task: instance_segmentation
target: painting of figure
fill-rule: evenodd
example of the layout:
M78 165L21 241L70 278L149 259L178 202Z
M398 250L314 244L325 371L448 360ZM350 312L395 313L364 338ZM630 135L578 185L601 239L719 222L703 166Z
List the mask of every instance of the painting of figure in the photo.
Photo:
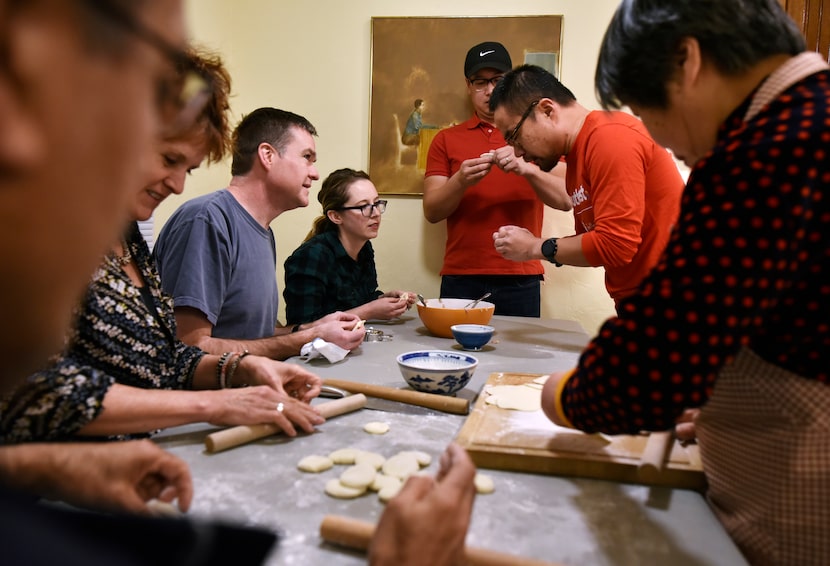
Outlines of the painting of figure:
M469 46L484 41L497 41L503 44L514 57L514 64L530 63L542 66L558 76L561 58L562 15L539 16L489 17L372 17L372 74L371 81L369 171L380 194L421 195L429 145L440 129L465 121L471 116L472 110L466 92L462 63Z

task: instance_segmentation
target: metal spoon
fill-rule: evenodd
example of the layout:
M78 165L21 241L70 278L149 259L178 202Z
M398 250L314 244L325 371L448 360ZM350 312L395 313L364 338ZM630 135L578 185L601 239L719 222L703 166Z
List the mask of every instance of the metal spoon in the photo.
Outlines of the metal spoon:
M489 297L492 293L488 292L484 294L484 295L465 306L464 309L474 308L479 302Z
M425 307L427 307L427 304L423 296L419 293L417 295L418 301Z

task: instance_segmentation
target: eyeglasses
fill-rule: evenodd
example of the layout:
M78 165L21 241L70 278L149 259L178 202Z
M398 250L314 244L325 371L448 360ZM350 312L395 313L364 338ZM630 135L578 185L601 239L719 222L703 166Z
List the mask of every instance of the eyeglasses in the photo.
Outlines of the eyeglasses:
M371 217L375 208L379 214L383 214L385 212L388 200L379 200L374 203L354 206L342 207L338 210L360 210L363 216L367 217Z
M517 124L505 137L505 141L508 145L513 146L515 145L520 129L525 121L529 116L531 112L539 102L539 100L535 100L530 104L521 117L521 118Z
M469 79L469 81L473 86L476 92L481 92L486 90L489 85L495 87L500 80L501 80L502 76L501 75L487 79L483 78Z
M136 38L157 50L168 60L175 71L175 76L170 76L165 80L160 80L157 86L157 100L160 115L168 133L181 131L192 125L209 100L212 90L211 80L201 69L197 68L192 60L185 51L172 45L157 33L132 17L129 11L120 4L111 1L87 0L86 4Z

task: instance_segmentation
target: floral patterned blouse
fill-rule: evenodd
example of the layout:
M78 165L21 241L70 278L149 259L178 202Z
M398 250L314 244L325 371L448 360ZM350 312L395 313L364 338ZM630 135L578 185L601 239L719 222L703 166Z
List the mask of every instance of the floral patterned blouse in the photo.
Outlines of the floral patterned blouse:
M198 348L186 345L177 339L172 298L162 293L158 274L145 242L135 224L130 229L126 243L145 283L144 289L135 286L116 258L106 257L93 276L81 306L75 326L67 337L67 349L53 360L53 365L31 376L25 384L0 400L0 442L5 443L69 439L100 414L105 393L113 383L149 389L191 389L194 370L205 353Z

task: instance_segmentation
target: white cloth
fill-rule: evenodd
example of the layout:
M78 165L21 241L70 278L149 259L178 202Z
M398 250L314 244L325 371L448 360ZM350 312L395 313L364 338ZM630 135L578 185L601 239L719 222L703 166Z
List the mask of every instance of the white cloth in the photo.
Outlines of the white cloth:
M338 362L345 358L349 351L340 347L335 344L329 343L319 337L310 342L305 344L301 349L300 355L307 360L310 360L322 356L326 358L329 362L334 363Z

